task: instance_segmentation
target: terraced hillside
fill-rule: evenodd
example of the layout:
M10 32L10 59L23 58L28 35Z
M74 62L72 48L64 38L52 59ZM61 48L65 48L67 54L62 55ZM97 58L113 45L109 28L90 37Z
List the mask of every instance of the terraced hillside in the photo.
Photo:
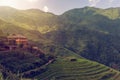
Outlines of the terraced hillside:
M78 59L74 61L75 60L71 61L70 59L63 59L63 60L61 59L60 61L60 59L56 61L52 64L48 66L48 70L44 73L36 77L40 79L38 80L120 80L120 73L110 68L95 62L89 61L85 59Z

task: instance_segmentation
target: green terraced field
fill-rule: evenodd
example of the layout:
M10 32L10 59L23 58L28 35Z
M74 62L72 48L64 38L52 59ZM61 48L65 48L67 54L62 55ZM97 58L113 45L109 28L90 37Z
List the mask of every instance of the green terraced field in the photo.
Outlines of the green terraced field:
M120 73L115 70L114 70L110 68L95 62L90 61L85 59L77 59L77 61L72 61L69 59L59 59L57 60L53 63L49 65L47 71L42 74L36 77L40 80L120 80Z

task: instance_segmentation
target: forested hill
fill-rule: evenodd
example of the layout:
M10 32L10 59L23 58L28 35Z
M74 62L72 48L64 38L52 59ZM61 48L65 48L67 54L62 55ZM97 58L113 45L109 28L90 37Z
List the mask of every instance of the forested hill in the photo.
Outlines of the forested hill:
M59 23L60 25L58 30L47 33L47 39L49 36L49 39L53 40L56 45L61 45L70 50L86 58L97 61L106 65L110 66L113 64L117 65L118 67L120 64L119 62L120 48L119 42L120 44L120 23L120 8L99 9L98 8L85 7L85 8L78 9L74 9L70 10L59 16Z
M105 34L109 33L107 34L111 33L110 34L120 35L119 30L120 32L120 8L115 8L103 9L88 7L84 7L86 8L77 9L73 9L66 12L60 16L61 21L63 21L64 21L65 25L65 28L68 29L68 28L74 30L81 28L87 28L91 30L96 30L100 32L107 33ZM64 22L62 22L60 22L62 23ZM64 27L63 28L64 30Z

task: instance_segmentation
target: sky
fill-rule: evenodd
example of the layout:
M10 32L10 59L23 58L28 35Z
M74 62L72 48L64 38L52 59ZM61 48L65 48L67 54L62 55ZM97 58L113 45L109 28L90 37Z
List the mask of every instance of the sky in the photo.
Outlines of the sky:
M116 7L120 7L120 0L0 0L0 6L8 6L13 7L19 9L25 10L26 9L36 8L42 10L46 12L51 12L55 14L61 14L68 10L75 8L81 8L87 6L94 7L103 8Z

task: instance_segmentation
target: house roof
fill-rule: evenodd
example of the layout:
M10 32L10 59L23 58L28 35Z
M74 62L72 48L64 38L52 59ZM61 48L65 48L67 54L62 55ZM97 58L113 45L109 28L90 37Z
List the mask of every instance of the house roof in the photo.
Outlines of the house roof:
M7 37L8 38L26 38L26 37L20 34L12 34Z

